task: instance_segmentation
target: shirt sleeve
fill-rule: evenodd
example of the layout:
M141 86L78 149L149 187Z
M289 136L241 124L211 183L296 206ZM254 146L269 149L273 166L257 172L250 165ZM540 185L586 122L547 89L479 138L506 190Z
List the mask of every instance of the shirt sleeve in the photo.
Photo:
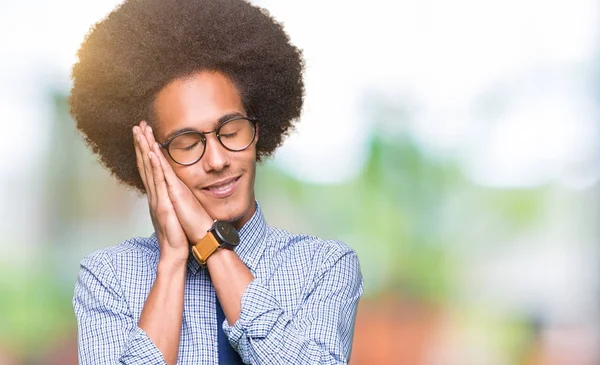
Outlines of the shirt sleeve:
M267 286L263 284L259 278L254 279L247 288L242 297L240 317L231 328L225 320L223 327L231 344L238 352L246 364L347 364L350 357L357 305L363 290L362 278L357 257L353 251L346 251L330 256L323 265L323 272L313 290L306 298L298 312L293 315L285 312Z
M83 260L75 287L73 302L74 309L78 324L78 349L80 365L95 364L166 364L163 356L143 330L138 327L136 322L129 312L127 304L120 291L120 285L111 267L103 256L96 254Z

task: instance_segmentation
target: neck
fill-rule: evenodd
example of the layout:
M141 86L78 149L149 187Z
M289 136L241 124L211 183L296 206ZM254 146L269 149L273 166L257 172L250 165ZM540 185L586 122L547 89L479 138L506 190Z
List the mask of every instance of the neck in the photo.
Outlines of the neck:
M255 198L252 198L249 209L247 211L241 218L234 222L232 222L232 225L239 231L252 217L256 211L256 203L254 199Z

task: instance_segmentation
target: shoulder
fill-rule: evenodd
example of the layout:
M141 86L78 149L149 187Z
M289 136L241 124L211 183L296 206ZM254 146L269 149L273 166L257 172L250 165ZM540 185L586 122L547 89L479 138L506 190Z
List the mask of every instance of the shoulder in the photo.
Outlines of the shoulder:
M81 262L81 267L92 268L97 268L110 269L117 272L124 268L132 269L138 267L142 267L154 262L158 262L159 254L158 244L155 235L147 237L136 237L128 239L116 245L102 248L93 252L84 258Z
M269 235L272 240L277 241L282 248L289 248L304 249L321 252L327 255L341 255L351 253L355 253L353 249L343 242L339 240L325 239L316 236L310 235L292 233L284 229L273 227L269 227Z
M301 234L295 234L283 229L273 227L269 227L269 236L272 241L276 243L277 252L286 255L292 254L294 257L321 267L325 269L332 267L343 258L347 261L350 261L358 265L358 260L355 251L341 240L325 239L316 236Z

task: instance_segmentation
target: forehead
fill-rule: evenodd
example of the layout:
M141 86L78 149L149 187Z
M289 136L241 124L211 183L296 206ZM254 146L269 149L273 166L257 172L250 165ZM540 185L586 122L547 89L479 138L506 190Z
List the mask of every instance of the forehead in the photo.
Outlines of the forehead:
M224 115L237 112L244 113L243 107L239 91L230 79L225 75L219 72L201 71L188 76L173 80L157 93L154 103L154 111L158 122L155 131L156 135L160 140L173 131L185 128L191 128L200 131L209 131L215 128L219 118Z

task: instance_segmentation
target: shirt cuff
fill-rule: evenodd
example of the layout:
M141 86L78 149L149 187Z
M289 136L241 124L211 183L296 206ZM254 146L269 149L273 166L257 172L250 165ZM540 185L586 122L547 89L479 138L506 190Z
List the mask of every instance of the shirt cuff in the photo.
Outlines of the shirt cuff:
M239 342L245 342L249 339L261 339L267 336L277 321L283 313L280 305L267 288L263 286L259 278L255 278L249 285L244 292L241 299L241 310L240 315L237 321L232 327L225 320L223 324L223 329L234 349L238 350L238 347L242 344Z
M162 354L148 336L144 330L136 326L134 330L130 333L127 345L120 359L120 363L125 364L157 364L166 365L166 362Z

